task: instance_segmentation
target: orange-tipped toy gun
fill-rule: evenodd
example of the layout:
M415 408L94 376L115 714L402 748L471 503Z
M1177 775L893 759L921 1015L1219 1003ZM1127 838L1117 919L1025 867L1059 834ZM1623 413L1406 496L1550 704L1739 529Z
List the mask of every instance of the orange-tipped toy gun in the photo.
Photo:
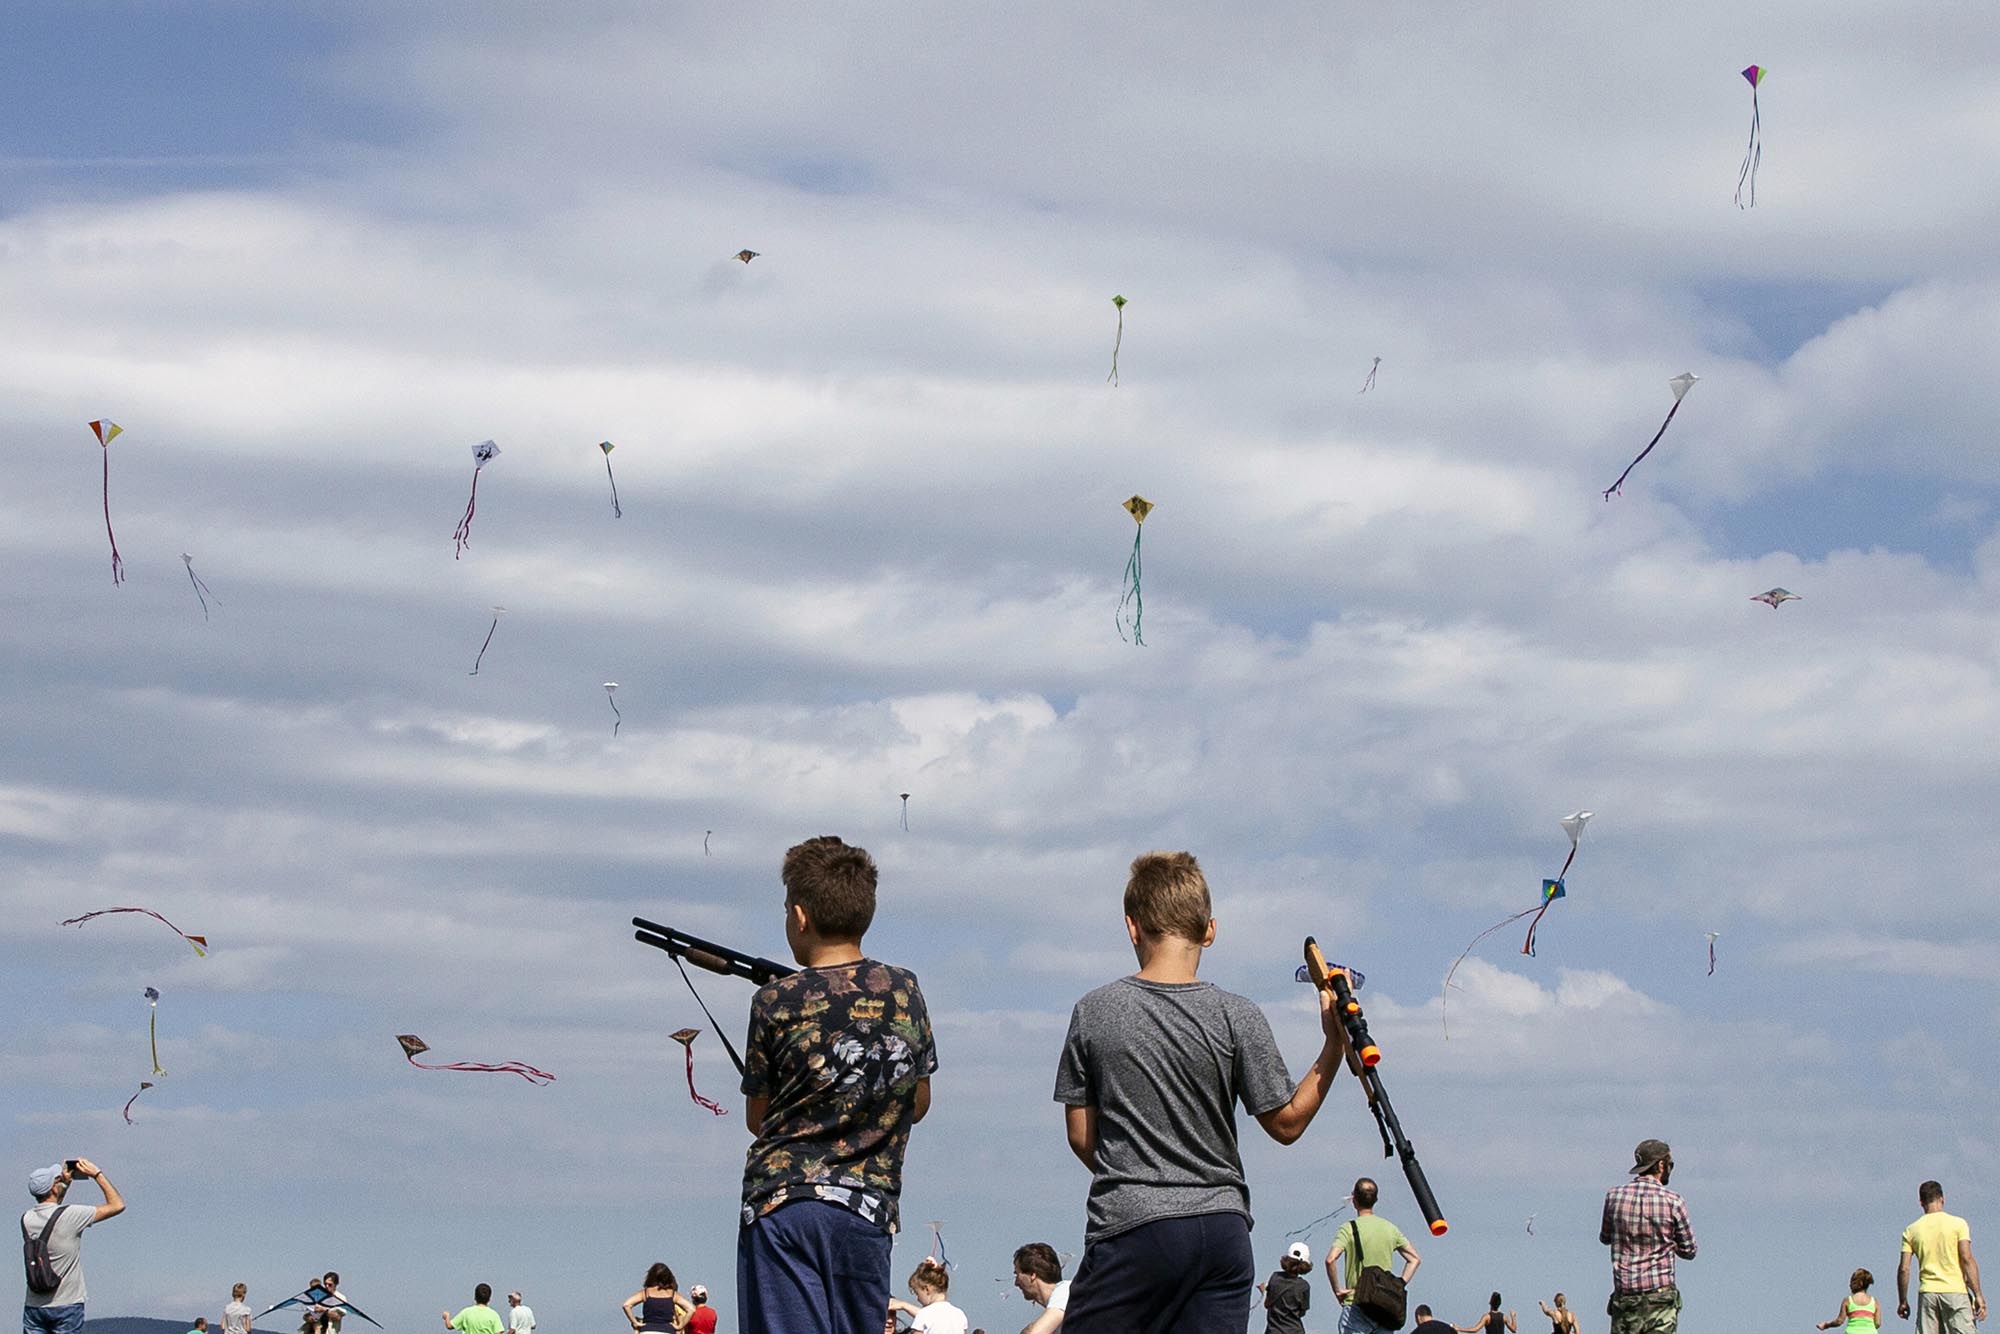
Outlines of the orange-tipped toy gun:
M1348 1037L1348 1065L1361 1082L1382 1138L1385 1157L1398 1156L1414 1197L1433 1235L1444 1235L1449 1227L1434 1197L1414 1149L1404 1133L1377 1070L1382 1052L1371 1036L1351 984L1349 969L1329 965L1313 937L1307 937L1304 944L1305 966L1313 985L1332 992L1335 1010Z

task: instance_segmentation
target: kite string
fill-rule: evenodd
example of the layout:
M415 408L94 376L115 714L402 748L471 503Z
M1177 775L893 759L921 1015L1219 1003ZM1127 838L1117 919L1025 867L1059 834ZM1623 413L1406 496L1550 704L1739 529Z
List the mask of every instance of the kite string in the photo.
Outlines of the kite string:
M1482 941L1504 927L1542 910L1543 905L1516 913L1496 923L1480 933L1466 946L1447 972L1441 992L1441 1014L1446 1040L1449 1041L1448 1012L1449 994L1455 974L1461 964Z
M114 586L124 582L122 559L117 547L110 514L108 496L108 446L103 446L101 450L103 457L103 482L102 487L104 516L106 521L107 535L110 543Z

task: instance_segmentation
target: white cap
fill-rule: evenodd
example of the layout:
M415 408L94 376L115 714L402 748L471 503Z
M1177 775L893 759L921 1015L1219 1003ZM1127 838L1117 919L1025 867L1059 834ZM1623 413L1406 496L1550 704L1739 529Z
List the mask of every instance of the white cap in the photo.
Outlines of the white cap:
M700 1284L695 1284L689 1290L689 1294L691 1298L698 1301L707 1299L708 1291L704 1285Z
M1287 1248L1286 1257L1292 1260L1310 1264L1312 1258L1311 1251L1304 1242L1294 1242Z

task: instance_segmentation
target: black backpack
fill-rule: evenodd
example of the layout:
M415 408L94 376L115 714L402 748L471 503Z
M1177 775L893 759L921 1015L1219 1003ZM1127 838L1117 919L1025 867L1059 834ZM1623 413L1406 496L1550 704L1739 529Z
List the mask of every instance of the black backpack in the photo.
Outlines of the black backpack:
M51 1214L38 1236L29 1235L27 1216L23 1214L21 1222L27 1288L31 1293L46 1296L59 1290L62 1278L55 1268L49 1252L48 1241L65 1206L58 1206Z

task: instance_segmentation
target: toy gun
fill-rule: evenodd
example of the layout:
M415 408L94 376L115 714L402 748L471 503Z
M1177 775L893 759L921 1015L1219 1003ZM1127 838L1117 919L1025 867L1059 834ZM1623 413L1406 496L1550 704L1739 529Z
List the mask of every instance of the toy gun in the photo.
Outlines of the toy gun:
M1332 991L1335 1010L1348 1036L1348 1065L1362 1084L1382 1138L1385 1157L1398 1156L1412 1193L1433 1235L1444 1235L1449 1227L1433 1195L1415 1151L1405 1135L1377 1070L1382 1053L1370 1034L1362 1010L1354 995L1348 969L1329 966L1314 938L1307 937L1304 944L1305 966L1315 987Z
M664 951L674 961L689 989L716 1032L741 1076L745 1063L731 1042L726 1030L714 1018L687 973L683 961L722 975L744 978L762 986L795 973L797 969L767 959L749 955L642 918L633 917L634 940Z

